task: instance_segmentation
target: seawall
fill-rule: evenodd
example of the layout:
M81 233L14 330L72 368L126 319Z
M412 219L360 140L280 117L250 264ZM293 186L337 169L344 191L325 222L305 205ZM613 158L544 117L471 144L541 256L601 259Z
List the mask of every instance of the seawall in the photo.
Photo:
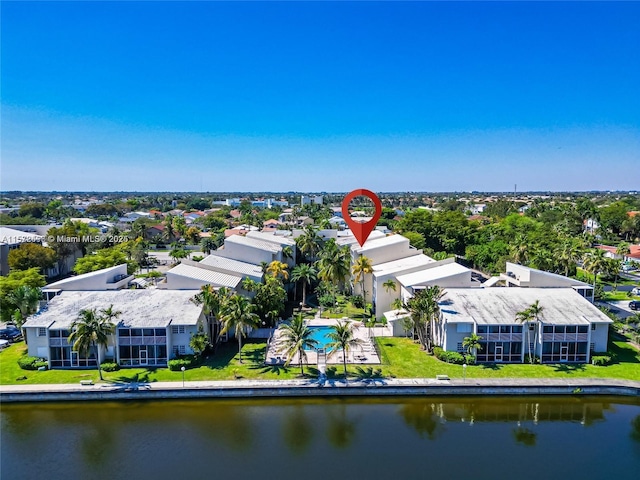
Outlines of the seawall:
M0 386L0 403L39 402L158 400L162 399L249 398L303 397L422 396L493 396L600 395L633 397L640 398L640 382L619 380L593 379L566 380L560 379L494 379L472 380L398 379L372 379L355 381L328 381L320 384L317 380L187 382L174 382L80 385L71 384L57 385L26 385Z

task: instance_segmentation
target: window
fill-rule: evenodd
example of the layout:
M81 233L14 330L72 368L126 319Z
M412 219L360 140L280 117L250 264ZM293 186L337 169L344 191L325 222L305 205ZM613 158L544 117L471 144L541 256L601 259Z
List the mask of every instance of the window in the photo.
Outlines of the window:
M590 343L590 351L592 354L595 350L595 343Z
M553 327L551 326L544 326L543 329L543 333L553 333Z
M479 334L483 333L487 333L487 326L478 326L478 332Z
M47 335L47 331L46 327L39 327L38 330L37 336L41 337L45 337Z
M566 328L566 332L569 333L576 333L576 326L567 326Z
M463 352L463 344L462 342L458 342L457 345L457 351L460 352L458 353Z
M175 334L184 334L185 332L185 326L172 326L172 333Z
M510 333L510 327L508 326L500 326L500 333L501 333L505 334Z
M173 346L173 352L174 356L181 355L185 355L186 352L185 345L177 345Z
M593 330L591 331L596 330L596 324L592 323L591 326L591 330Z
M578 333L587 333L588 331L588 327L584 325L582 326L578 326Z
M499 333L499 326L490 326L489 329L489 333Z
M565 327L563 326L555 326L554 331L556 333L564 333L565 329Z
M520 326L513 326L512 328L512 332L515 333L522 333L522 326L518 325Z

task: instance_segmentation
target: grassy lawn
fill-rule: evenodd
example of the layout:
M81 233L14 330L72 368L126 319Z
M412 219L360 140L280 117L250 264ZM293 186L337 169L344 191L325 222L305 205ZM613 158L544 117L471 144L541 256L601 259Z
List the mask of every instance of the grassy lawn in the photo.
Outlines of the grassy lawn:
M491 364L467 366L467 378L533 377L540 378L583 378L587 377L638 380L640 369L640 353L625 341L612 341L609 348L616 356L615 363L608 366L576 365L567 364L549 365L507 364ZM294 365L286 368L281 366L265 366L263 362L266 342L249 342L243 345L243 364L238 363L237 343L232 342L221 346L215 356L211 356L201 367L186 370L185 381L248 379L290 379L299 378L299 368ZM365 378L377 376L380 368L383 376L401 378L434 378L439 374L445 374L453 378L462 378L462 366L444 363L420 350L418 345L405 338L384 337L377 340L381 350L383 364L370 366L348 366L350 376ZM9 347L0 353L0 384L37 384L76 383L84 379L91 379L97 383L99 378L97 370L69 370L29 371L20 369L16 361L26 350L24 343L20 342ZM146 382L167 381L182 381L182 373L170 371L166 368L124 368L116 372L103 373L106 382L121 382L142 381ZM342 366L328 366L327 372L329 377L342 377ZM318 374L315 367L305 367L305 372L314 377Z
M640 300L640 296L634 295L636 296L628 296L627 293L629 292L619 291L614 292L610 290L609 292L605 292L601 300L606 301L623 301Z

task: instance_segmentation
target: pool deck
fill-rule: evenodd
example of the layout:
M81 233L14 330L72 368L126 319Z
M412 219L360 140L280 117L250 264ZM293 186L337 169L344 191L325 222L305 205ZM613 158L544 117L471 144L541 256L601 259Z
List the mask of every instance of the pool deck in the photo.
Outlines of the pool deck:
M348 352L347 361L348 364L377 365L381 363L375 345L373 330L366 327L360 322L354 322L356 326L354 332L354 336L362 341L362 345ZM287 359L280 346L280 330L276 329L273 339L270 342L266 353L265 360L265 365L281 365L285 364ZM317 317L306 321L309 327L329 327L335 325L337 321L353 321L346 317L342 319L324 319ZM338 365L343 363L343 353L340 351L326 356L326 365ZM318 365L318 353L314 350L308 350L306 353L306 361L302 360L304 365ZM292 365L299 365L299 355L295 354L290 363ZM376 336L380 336L380 328L375 330ZM388 333L384 331L381 333Z

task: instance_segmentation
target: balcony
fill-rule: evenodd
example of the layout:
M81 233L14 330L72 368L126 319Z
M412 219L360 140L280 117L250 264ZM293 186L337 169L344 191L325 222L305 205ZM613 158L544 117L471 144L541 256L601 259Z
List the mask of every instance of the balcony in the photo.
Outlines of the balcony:
M111 279L107 280L106 289L109 290L116 290L126 288L131 281L135 278L133 275L125 275L119 274L121 275L117 275Z

